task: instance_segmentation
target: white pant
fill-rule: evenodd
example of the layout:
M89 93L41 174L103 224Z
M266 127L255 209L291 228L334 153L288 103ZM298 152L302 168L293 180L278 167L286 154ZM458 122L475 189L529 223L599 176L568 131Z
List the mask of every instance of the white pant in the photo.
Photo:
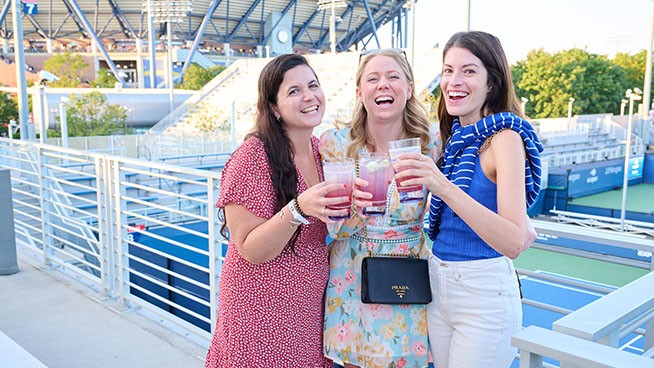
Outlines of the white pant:
M432 255L430 259L430 278L433 300L428 306L428 328L431 350L436 368L506 368L510 366L518 350L510 345L511 336L521 328L522 320L522 309L517 278L511 259L504 257L474 261L452 262L443 261Z

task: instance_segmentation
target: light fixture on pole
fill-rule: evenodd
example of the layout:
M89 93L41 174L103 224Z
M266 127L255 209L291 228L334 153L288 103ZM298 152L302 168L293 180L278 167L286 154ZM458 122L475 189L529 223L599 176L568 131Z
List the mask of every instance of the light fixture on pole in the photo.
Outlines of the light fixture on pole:
M526 105L528 101L529 103L529 99L525 97L521 97L521 107L522 113L526 115Z
M629 101L625 99L623 99L621 101L620 114L622 117L625 113L625 108Z
M331 53L333 54L336 53L336 20L340 21L340 17L336 17L335 13L335 9L338 8L347 7L347 4L345 0L317 0L318 11L327 9L331 9L331 13L329 23L329 27L330 37L329 35Z
M572 111L572 106L575 100L575 98L571 97L569 98L568 109L568 125L569 127L571 123Z
M625 155L624 162L623 177L622 198L620 222L620 230L625 231L626 203L626 199L628 186L629 172L629 162L631 146L631 138L633 114L633 107L634 101L641 100L642 91L636 87L634 90L628 89L626 92L626 96L629 100L629 113L627 126Z
M192 10L192 2L188 0L150 0L150 5L152 8L152 15L154 23L166 23L168 51L168 65L169 72L168 85L170 93L169 98L169 111L171 115L174 108L174 85L172 55L172 29L173 23L179 23L183 21ZM148 6L147 2L144 6Z

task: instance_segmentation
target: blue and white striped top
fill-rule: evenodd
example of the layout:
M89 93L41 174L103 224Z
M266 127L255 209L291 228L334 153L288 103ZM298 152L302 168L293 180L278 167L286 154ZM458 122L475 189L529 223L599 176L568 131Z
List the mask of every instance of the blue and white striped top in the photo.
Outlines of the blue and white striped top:
M540 190L541 184L541 174L542 170L540 157L543 147L535 131L529 122L510 112L503 112L483 118L474 124L465 126L461 125L458 118L454 120L452 128L452 135L445 148L441 170L446 177L467 193L475 167L475 159L484 141L494 133L504 129L511 129L519 133L525 143L527 157L526 158L525 183L527 207L534 203ZM433 241L438 233L438 226L443 202L438 196L432 196L429 217L429 228L428 235Z

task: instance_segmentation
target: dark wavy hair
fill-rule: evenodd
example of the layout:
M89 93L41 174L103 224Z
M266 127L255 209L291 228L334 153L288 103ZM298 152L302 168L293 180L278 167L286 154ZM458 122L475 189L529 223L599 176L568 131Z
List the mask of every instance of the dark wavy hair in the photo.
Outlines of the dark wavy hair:
M295 150L287 134L286 126L282 119L278 120L272 107L277 104L277 97L286 73L297 66L305 65L311 69L318 80L316 74L304 56L297 54L285 54L275 58L264 67L260 74L258 82L258 97L254 128L244 139L254 136L262 140L271 172L272 182L276 197L275 213L279 211L298 194L297 190L298 178L294 163ZM294 244L300 232L296 231L289 241L290 247L294 252ZM227 224L224 220L222 232Z
M514 88L509 64L500 41L497 37L485 32L478 31L456 32L448 41L443 50L443 62L449 50L453 47L466 49L480 59L488 74L488 84L490 90L481 108L482 114L486 116L502 112L511 112L525 119ZM455 117L448 114L445 102L445 92L441 89L437 111L440 123L441 137L444 149L452 133L452 124Z

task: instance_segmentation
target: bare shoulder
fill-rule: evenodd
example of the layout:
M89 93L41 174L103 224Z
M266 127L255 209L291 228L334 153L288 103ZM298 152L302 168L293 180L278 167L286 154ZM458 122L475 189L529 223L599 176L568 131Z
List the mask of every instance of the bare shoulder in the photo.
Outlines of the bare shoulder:
M504 129L495 134L493 140L499 143L518 143L522 145L523 143L522 137L520 135L517 131L510 129Z
M524 151L525 149L524 141L518 132L510 129L506 129L499 132L495 135L490 143L492 150L496 152L501 152L514 153L519 150L520 151Z

